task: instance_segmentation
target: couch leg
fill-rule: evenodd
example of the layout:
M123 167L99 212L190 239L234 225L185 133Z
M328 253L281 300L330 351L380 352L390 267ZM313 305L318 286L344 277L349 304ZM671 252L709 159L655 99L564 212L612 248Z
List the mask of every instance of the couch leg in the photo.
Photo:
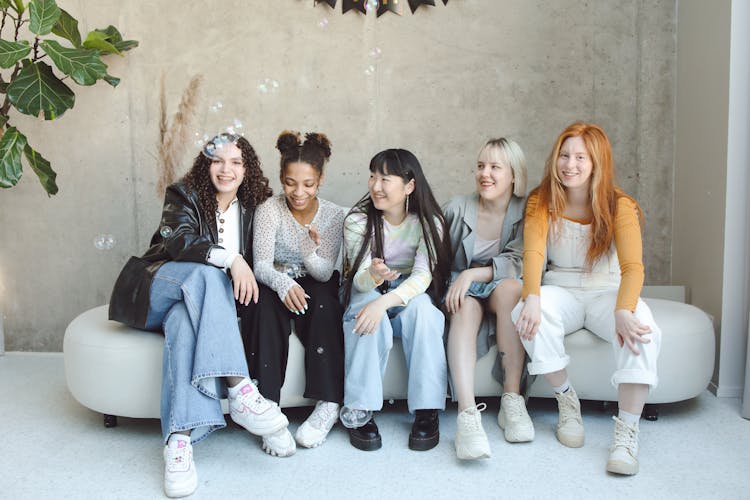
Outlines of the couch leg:
M646 420L650 421L654 421L658 420L658 405L654 404L646 404L643 411L643 415Z
M612 410L611 409L613 403L609 401L598 401L597 407L600 412L605 413Z
M105 414L103 416L104 425L107 429L108 428L116 427L118 423L117 420L117 416L113 415Z

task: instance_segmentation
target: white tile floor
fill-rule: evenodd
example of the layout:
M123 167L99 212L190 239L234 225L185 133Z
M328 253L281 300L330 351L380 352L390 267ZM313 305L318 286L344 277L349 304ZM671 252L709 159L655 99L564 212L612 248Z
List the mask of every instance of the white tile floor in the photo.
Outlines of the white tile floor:
M478 462L458 462L453 451L456 409L452 404L441 418L442 439L438 447L428 452L411 452L406 445L411 421L402 402L389 406L377 418L385 446L377 452L360 452L349 445L347 433L338 425L322 447L311 450L301 449L293 457L278 459L263 454L258 439L235 426L219 431L194 447L200 484L194 498L236 498L339 499L382 498L390 499L493 498L627 498L631 499L750 498L750 421L740 418L738 399L718 399L707 392L692 401L661 406L659 421L641 423L641 473L632 478L610 476L603 471L612 431L610 413L600 411L597 404L584 404L586 443L582 449L567 449L558 444L554 436L556 410L553 400L531 400L529 408L537 430L534 443L510 445L504 441L495 420L499 399L490 398L483 420L493 448L493 458ZM118 428L104 429L101 416L79 405L66 390L62 354L7 353L0 357L0 423L4 435L0 442L0 499L112 499L163 498L160 432L157 420L120 419ZM310 409L287 410L293 430L303 421Z

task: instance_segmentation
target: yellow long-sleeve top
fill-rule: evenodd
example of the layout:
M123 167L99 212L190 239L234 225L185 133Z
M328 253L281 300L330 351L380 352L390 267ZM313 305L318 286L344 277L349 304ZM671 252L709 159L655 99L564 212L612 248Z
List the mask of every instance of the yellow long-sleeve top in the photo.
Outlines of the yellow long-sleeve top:
M614 240L613 247L594 264L593 269L586 270L584 263L590 239L590 223L563 218L561 222L577 230L581 234L586 236L574 258L575 266L568 261L559 266L551 256L548 267L569 275L575 273L582 278L580 286L586 287L587 280L583 279L595 272L608 269L606 262L619 263L619 284L613 283L618 289L616 309L635 310L644 279L644 269L642 261L642 242L639 218L635 202L625 196L618 198L615 216ZM538 194L528 197L524 228L523 277L522 297L532 294L539 295L543 272L547 267L546 257L557 243L557 239L549 232L550 220L548 208L539 206Z

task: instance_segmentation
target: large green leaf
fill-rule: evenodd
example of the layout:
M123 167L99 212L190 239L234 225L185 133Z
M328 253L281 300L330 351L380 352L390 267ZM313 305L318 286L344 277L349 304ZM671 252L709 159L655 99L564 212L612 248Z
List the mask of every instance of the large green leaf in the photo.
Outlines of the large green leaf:
M120 52L109 40L108 36L100 31L96 30L89 33L83 43L83 47L89 49L97 50L103 53L108 54L113 53L120 54Z
M38 177L40 182L48 195L53 195L58 192L58 188L56 184L56 178L57 174L52 170L50 162L44 158L37 152L27 144L24 146L24 153L30 165Z
M25 11L25 7L23 3L23 0L13 0L13 5L11 5L18 14L23 14Z
M91 85L95 84L97 80L107 76L107 65L101 61L98 51L86 49L72 49L61 46L58 42L51 40L43 40L39 45L54 63L57 68L65 74L71 76L75 82L81 85Z
M69 41L77 48L82 48L80 31L78 29L78 21L63 9L60 9L61 14L56 24L52 29L52 33Z
M21 59L30 53L31 49L29 42L24 40L20 42L12 42L0 39L0 67L5 68L9 68L13 66Z
M32 0L29 2L30 18L29 30L38 35L45 35L50 33L57 22L61 14L61 10L56 4L55 0Z
M41 61L33 63L25 59L23 68L7 88L7 95L12 105L20 112L28 115L37 116L43 111L45 120L51 120L60 116L67 110L73 107L75 102L75 95L72 90L54 75L50 66Z
M89 33L84 43L84 47L100 50L104 53L115 53L120 54L125 51L129 50L138 46L139 42L135 40L123 40L122 36L115 26L111 25L104 29L97 29Z
M0 133L2 133L2 129L8 121L9 119L10 118L6 115L0 115Z
M0 141L0 187L4 188L8 188L16 185L22 174L21 155L27 142L26 137L22 134L14 127L10 127L4 133Z

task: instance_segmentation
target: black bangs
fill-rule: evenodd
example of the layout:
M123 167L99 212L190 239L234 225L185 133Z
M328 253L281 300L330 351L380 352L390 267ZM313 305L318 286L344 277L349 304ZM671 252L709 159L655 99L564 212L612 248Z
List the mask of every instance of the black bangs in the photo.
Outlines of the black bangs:
M370 163L369 169L371 173L378 173L382 175L396 175L408 181L414 177L413 172L408 167L410 159L403 156L412 154L405 150L393 149L389 149L380 152L373 157Z

